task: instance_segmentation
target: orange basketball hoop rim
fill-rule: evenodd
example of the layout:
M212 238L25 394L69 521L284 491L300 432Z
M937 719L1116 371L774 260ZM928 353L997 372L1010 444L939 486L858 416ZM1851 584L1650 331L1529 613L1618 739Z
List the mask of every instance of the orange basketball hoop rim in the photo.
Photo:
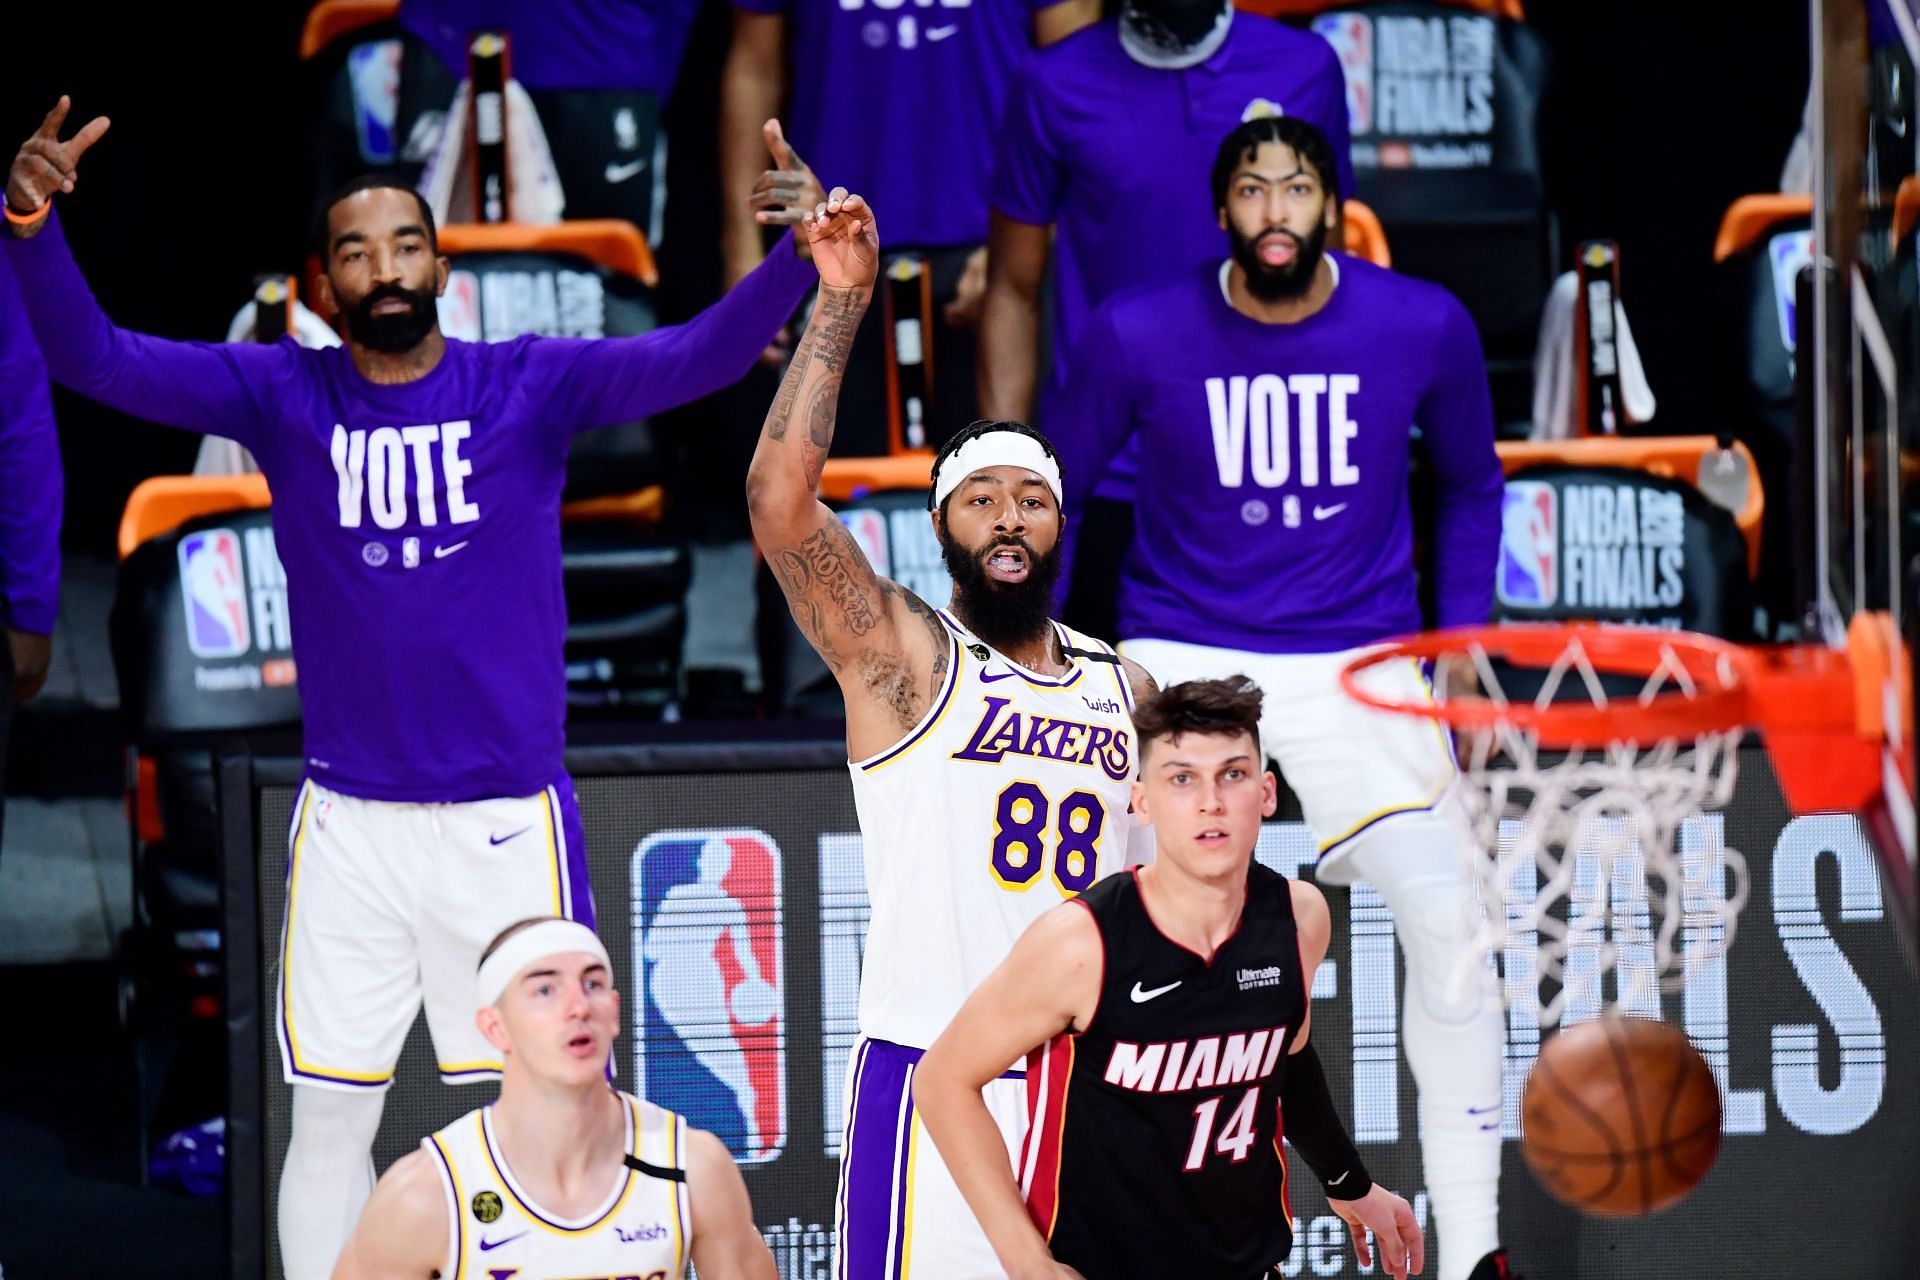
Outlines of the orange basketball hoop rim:
M1865 809L1882 794L1887 764L1897 767L1910 793L1913 777L1911 673L1897 629L1884 614L1862 614L1853 620L1845 650L1819 645L1744 646L1696 633L1590 622L1492 625L1427 632L1387 642L1347 664L1340 677L1346 695L1378 710L1433 719L1467 736L1518 732L1545 750L1576 750L1631 743L1642 748L1753 727L1760 731L1789 807L1797 813ZM1404 659L1418 661L1434 674L1471 672L1475 678L1466 690L1449 690L1440 678L1433 699L1410 700L1369 686L1368 674ZM1494 665L1539 673L1544 685L1538 697L1507 696L1493 673ZM1639 691L1622 693L1620 677L1640 679Z

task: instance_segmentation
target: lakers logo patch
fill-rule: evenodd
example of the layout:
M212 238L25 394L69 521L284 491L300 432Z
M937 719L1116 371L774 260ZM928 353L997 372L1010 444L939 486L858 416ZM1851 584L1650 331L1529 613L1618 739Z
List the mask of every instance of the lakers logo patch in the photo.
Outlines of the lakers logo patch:
M502 1217L503 1205L500 1196L494 1190L484 1190L475 1194L471 1202L471 1209L476 1219L483 1224L490 1224Z

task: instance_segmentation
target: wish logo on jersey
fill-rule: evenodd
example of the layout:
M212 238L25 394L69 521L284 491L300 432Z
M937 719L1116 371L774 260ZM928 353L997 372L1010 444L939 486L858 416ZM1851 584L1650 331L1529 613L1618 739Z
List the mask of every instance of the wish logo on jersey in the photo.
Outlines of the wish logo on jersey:
M758 830L718 829L659 832L641 841L633 856L633 948L641 991L635 1006L635 1063L641 1096L720 1136L737 1161L762 1162L775 1158L784 1147L787 1129L784 1065L780 852L773 839Z
M216 528L184 536L177 548L189 646L194 656L209 659L238 657L250 649L247 597L239 537L230 529Z
M1551 485L1536 481L1508 481L1503 498L1501 549L1496 584L1498 598L1503 605L1540 608L1553 605L1557 597L1557 494Z

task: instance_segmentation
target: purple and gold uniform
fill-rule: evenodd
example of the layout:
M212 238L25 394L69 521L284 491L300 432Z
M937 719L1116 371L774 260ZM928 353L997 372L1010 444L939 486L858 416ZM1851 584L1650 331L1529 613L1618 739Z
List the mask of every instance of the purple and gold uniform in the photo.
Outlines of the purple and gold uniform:
M1131 783L1136 769L1130 686L1110 647L1061 627L1062 643L1103 657L1074 656L1072 670L1059 677L1040 676L1010 661L943 613L951 643L947 681L919 726L888 750L851 764L872 916L862 965L858 1040L850 1058L838 1219L842 1280L999 1275L994 1253L914 1111L910 1088L919 1059L973 990L1006 956L1018 936L1042 913L1120 867L1126 857ZM1010 1169L1027 1127L1022 1071L1014 1071L985 1089L986 1102L1008 1144Z

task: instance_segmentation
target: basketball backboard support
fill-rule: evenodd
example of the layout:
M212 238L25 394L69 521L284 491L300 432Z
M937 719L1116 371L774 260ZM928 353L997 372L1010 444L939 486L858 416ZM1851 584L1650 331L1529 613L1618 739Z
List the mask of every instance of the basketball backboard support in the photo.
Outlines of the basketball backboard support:
M1920 122L1915 115L1914 68L1920 64L1920 0L1809 0L1813 79L1809 115L1814 221L1809 257L1795 296L1803 455L1813 460L1794 495L1802 641L1845 648L1855 617L1873 612L1891 620L1887 633L1904 641L1877 694L1889 739L1877 801L1861 814L1881 853L1893 899L1899 903L1911 942L1916 916L1915 803L1911 735L1920 541L1915 538L1914 482L1920 479L1920 352L1912 337L1920 311L1915 262L1914 213L1920 210Z

